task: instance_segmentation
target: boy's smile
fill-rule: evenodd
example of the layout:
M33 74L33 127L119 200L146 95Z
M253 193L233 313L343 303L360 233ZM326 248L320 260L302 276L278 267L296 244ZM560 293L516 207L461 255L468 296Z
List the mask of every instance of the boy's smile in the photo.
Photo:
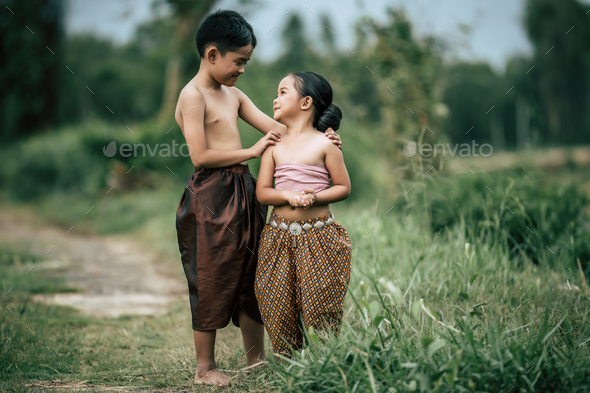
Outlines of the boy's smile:
M242 47L235 51L228 52L220 58L216 66L219 70L219 79L217 79L220 84L231 86L235 85L240 75L244 73L245 69L244 69L253 52L253 47L249 43L249 45Z

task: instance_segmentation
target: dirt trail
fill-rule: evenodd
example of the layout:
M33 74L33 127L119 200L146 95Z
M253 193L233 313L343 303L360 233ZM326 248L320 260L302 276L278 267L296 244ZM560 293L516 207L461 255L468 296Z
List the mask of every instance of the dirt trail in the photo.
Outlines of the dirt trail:
M123 236L78 236L73 229L69 233L61 228L48 226L39 226L37 219L20 213L16 214L0 209L0 238L4 242L15 242L27 244L31 253L43 256L49 260L38 263L56 268L67 267L64 274L68 285L82 289L80 293L45 295L37 295L33 298L38 301L46 301L75 307L89 315L114 317L125 314L157 314L166 312L173 300L182 299L186 292L186 284L165 270L169 264L159 264L156 256L143 248L139 243Z

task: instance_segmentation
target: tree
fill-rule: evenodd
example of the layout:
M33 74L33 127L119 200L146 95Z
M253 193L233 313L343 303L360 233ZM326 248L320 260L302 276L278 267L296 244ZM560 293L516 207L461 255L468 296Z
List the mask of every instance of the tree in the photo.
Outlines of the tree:
M53 125L57 122L56 111L61 78L64 73L70 74L62 63L63 21L63 6L61 0L31 0L26 2L15 0L8 0L1 3L5 7L0 14L0 84L2 88L0 95L0 139L7 141L16 139Z
M68 94L60 94L59 113L61 123L73 123L96 118L102 118L109 121L138 121L153 117L161 105L164 69L169 56L166 44L171 36L170 19L164 18L149 21L139 26L132 40L124 45L114 45L113 41L88 34L78 34L67 37L65 46L64 61L76 74L62 80L61 89Z
M456 143L469 143L473 140L477 140L479 144L490 142L493 123L490 119L503 120L498 107L504 93L499 94L498 88L502 79L495 74L488 63L468 63L460 62L449 67L447 83L445 87L443 101L449 107L450 115L445 126L445 133ZM485 115L493 107L493 111Z
M411 23L403 12L388 8L389 21L385 24L380 24L372 19L365 19L359 29L369 35L374 35L377 41L375 46L358 55L370 56L366 67L368 72L378 74L381 82L379 87L383 111L382 117L385 122L383 129L385 133L384 140L389 141L388 147L391 152L399 152L399 146L393 145L400 134L416 141L423 135L430 143L440 136L440 126L446 115L446 108L441 101L442 92L441 73L443 69L442 54L445 48L444 43L433 37L418 39L414 37Z
M218 0L201 0L197 1L175 0L165 0L167 4L171 7L173 17L176 21L175 26L175 31L172 42L170 44L170 55L166 68L162 104L158 116L159 120L165 120L174 115L174 111L183 78L183 61L188 57L195 56L196 50L194 40L200 22L212 9Z
M323 13L320 16L321 29L322 33L322 40L326 48L329 53L334 53L336 49L335 48L335 41L334 28L331 20L328 14Z
M283 53L277 62L278 66L283 68L284 73L306 71L313 56L305 37L303 20L298 13L292 12L288 19L282 32L282 40L284 47Z
M590 134L582 132L590 125L588 121L588 92L590 85L590 26L586 17L587 7L576 0L526 0L525 26L528 36L534 47L533 67L531 71L536 81L537 96L546 113L547 127L546 140L550 142L573 143L590 141Z

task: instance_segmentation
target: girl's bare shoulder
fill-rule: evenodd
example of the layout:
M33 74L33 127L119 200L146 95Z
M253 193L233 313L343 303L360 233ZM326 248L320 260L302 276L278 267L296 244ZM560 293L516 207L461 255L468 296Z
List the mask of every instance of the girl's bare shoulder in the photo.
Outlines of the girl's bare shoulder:
M314 130L312 137L314 142L315 143L320 146L325 147L326 147L333 144L331 139L326 136L325 133L320 131Z

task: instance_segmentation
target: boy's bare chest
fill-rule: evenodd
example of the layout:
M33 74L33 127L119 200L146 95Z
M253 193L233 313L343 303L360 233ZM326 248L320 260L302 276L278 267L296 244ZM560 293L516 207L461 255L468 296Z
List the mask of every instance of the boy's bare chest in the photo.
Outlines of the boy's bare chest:
M205 130L210 129L218 129L230 127L233 129L237 130L237 123L239 107L239 101L234 97L226 94L221 96L218 95L210 97L206 97L205 101L206 105L204 121L205 125Z
M205 103L204 130L207 142L207 146L212 149L227 150L234 150L242 148L240 136L237 123L239 108L239 100L234 96L230 94L219 94L219 92L211 93L205 97Z

